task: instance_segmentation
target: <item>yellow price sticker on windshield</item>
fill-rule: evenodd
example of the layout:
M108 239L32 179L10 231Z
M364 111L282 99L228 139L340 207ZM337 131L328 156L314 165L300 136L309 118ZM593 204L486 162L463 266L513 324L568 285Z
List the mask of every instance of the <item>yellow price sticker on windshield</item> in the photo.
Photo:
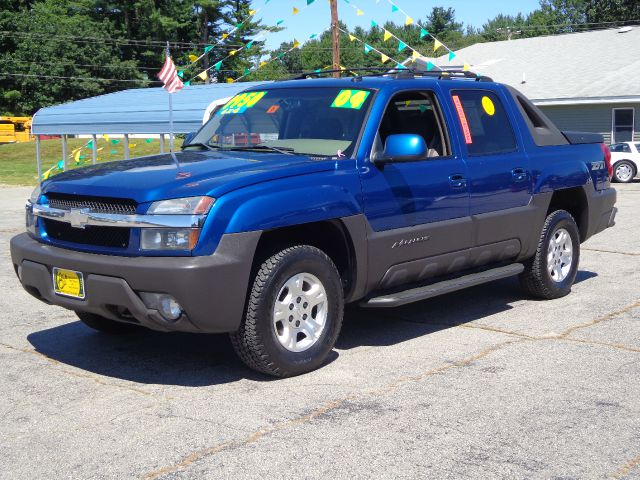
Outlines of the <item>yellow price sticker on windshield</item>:
M219 110L218 115L232 114L243 113L248 109L253 107L266 95L267 91L258 91L256 92L246 92L235 96Z
M333 108L342 108L353 109L360 110L366 100L370 94L370 92L365 90L352 90L344 89L346 90L341 90L337 96L334 100L331 106Z
M494 115L496 110L495 105L491 99L487 96L483 96L482 101L482 106L484 110L487 115L492 116Z

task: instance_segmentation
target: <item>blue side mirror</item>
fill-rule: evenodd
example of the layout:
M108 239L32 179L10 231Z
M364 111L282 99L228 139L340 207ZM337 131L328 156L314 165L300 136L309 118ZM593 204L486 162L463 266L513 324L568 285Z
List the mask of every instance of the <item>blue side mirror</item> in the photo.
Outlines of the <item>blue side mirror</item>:
M394 134L387 137L382 155L378 160L381 162L409 162L423 159L428 156L428 147L423 137L415 134Z
M196 135L197 132L189 132L185 137L184 142L183 140L183 145L186 146L191 142Z

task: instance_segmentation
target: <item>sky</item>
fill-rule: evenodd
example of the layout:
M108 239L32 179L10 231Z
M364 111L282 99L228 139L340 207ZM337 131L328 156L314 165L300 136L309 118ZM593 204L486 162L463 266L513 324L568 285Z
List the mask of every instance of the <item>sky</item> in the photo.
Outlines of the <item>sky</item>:
M280 20L284 20L283 31L269 34L266 39L266 46L271 49L277 48L283 41L290 41L295 38L302 42L313 33L319 33L329 26L330 20L329 4L327 0L315 0L310 6L306 7L306 0L271 0L265 6L265 0L253 0L252 5L257 10L256 17L261 19L265 25L274 25ZM480 27L489 19L500 13L514 15L520 12L526 14L539 7L539 0L456 0L440 1L418 0L392 0L395 4L416 20L425 18L434 6L451 7L455 9L457 22ZM405 16L399 11L394 13L388 0L338 0L339 18L351 28L359 25L368 28L373 20L380 24L388 20L404 24ZM297 7L301 11L296 16L292 15L293 7ZM360 9L365 14L357 15L356 9Z

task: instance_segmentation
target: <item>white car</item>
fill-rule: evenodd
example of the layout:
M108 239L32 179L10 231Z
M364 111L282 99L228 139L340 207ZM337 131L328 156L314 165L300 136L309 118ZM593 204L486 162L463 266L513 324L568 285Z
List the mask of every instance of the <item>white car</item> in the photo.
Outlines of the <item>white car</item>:
M611 162L613 166L613 181L621 183L628 183L632 181L634 177L638 174L640 165L640 142L623 142L614 144L610 146L611 154Z

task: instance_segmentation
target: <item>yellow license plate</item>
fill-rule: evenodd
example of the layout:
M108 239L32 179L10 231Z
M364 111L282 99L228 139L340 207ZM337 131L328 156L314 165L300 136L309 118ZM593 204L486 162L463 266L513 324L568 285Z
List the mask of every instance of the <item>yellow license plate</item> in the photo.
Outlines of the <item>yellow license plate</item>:
M75 298L84 299L85 297L83 274L80 272L53 267L53 278L54 290L56 294Z

